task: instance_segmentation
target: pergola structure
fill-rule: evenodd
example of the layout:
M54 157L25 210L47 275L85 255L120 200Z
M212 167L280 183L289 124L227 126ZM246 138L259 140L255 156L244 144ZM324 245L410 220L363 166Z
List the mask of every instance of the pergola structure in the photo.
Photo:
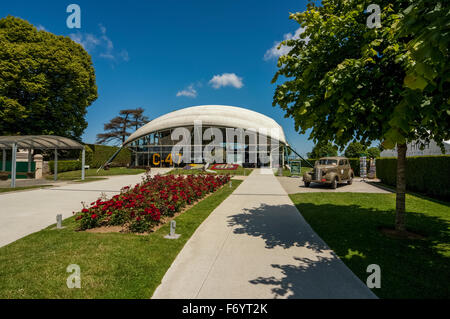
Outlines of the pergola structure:
M6 171L6 149L12 149L11 163L12 161L11 170L11 187L14 188L16 183L16 161L17 149L28 149L28 170L30 173L31 167L31 151L35 149L54 149L54 180L57 180L57 169L58 155L57 151L63 149L82 149L81 179L85 180L85 149L83 145L74 140L64 137L49 135L27 135L25 136L0 136L0 149L2 149L3 154L2 167L2 171Z

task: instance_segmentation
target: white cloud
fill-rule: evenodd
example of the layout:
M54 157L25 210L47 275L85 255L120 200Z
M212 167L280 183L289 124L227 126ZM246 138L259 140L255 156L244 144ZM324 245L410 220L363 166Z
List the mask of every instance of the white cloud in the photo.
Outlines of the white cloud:
M288 53L291 49L291 47L284 45L279 48L281 49L278 49L279 44L280 46L281 41L277 41L279 42L274 42L274 44L270 49L265 52L264 56L264 60L268 61L272 59L277 58ZM301 27L296 30L294 34L290 33L284 34L283 36L283 40L295 39L299 39L302 32L304 32L304 28ZM303 40L307 43L309 41L309 37Z
M48 31L43 25L39 24L36 26L36 27L38 31Z
M221 75L214 75L212 79L208 83L211 84L213 88L218 89L222 87L228 86L232 86L239 89L239 88L243 87L243 85L242 78L237 76L235 73L224 73Z
M101 44L101 39L97 38L95 35L88 33L83 33L77 32L79 33L73 33L68 36L75 42L83 46L84 49L89 52L93 50L98 46Z
M92 54L97 52L99 57L113 61L120 59L126 62L130 60L127 50L123 49L119 52L114 51L114 45L111 39L106 35L107 29L102 24L98 24L101 35L96 35L89 33L82 33L80 32L69 34L69 37L74 41L78 43L83 46L85 50Z
M176 96L178 97L183 96L194 98L197 97L197 91L195 89L193 84L191 84L185 89L178 92L177 92Z

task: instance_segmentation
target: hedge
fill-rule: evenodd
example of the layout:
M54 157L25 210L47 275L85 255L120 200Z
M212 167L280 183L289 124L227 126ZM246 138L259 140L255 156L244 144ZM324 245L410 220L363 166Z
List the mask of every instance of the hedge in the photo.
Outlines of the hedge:
M57 171L60 172L72 171L77 170L81 170L81 161L75 160L58 160L58 164ZM51 173L53 174L54 172L54 161L49 161L49 168Z
M87 144L86 145L86 165L90 165L91 168L97 168L103 165L119 148L115 146ZM129 165L131 161L131 152L128 148L124 148L114 159L110 166L121 166L121 167Z
M85 144L85 165L89 165L91 169L92 168L97 168L104 164L118 149L118 147L112 146L103 145ZM78 160L58 160L58 172L61 172L77 170L81 170L81 151L80 156ZM121 167L127 166L131 161L131 152L129 149L125 148L117 155L113 161L110 166ZM49 161L49 165L50 171L53 175L54 161Z
M406 172L406 184L407 190L425 194L433 197L450 200L450 155L442 155L438 156L427 156L407 157ZM396 172L397 158L377 158L376 166L377 176L384 183L391 186L396 186Z

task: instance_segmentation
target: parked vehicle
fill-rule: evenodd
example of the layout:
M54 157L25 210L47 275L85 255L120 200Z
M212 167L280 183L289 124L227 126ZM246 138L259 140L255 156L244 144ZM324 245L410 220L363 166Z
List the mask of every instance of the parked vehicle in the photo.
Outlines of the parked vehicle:
M352 184L354 173L350 165L349 160L345 157L324 157L316 161L315 165L313 170L304 174L303 179L305 187L309 187L311 182L330 185L331 189L335 189L339 183L343 183Z

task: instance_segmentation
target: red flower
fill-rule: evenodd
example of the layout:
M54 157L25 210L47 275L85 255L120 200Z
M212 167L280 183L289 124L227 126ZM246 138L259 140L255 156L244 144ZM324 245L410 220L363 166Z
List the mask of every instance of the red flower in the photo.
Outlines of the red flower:
M92 214L91 217L92 219L96 219L97 217L97 215L96 214Z

